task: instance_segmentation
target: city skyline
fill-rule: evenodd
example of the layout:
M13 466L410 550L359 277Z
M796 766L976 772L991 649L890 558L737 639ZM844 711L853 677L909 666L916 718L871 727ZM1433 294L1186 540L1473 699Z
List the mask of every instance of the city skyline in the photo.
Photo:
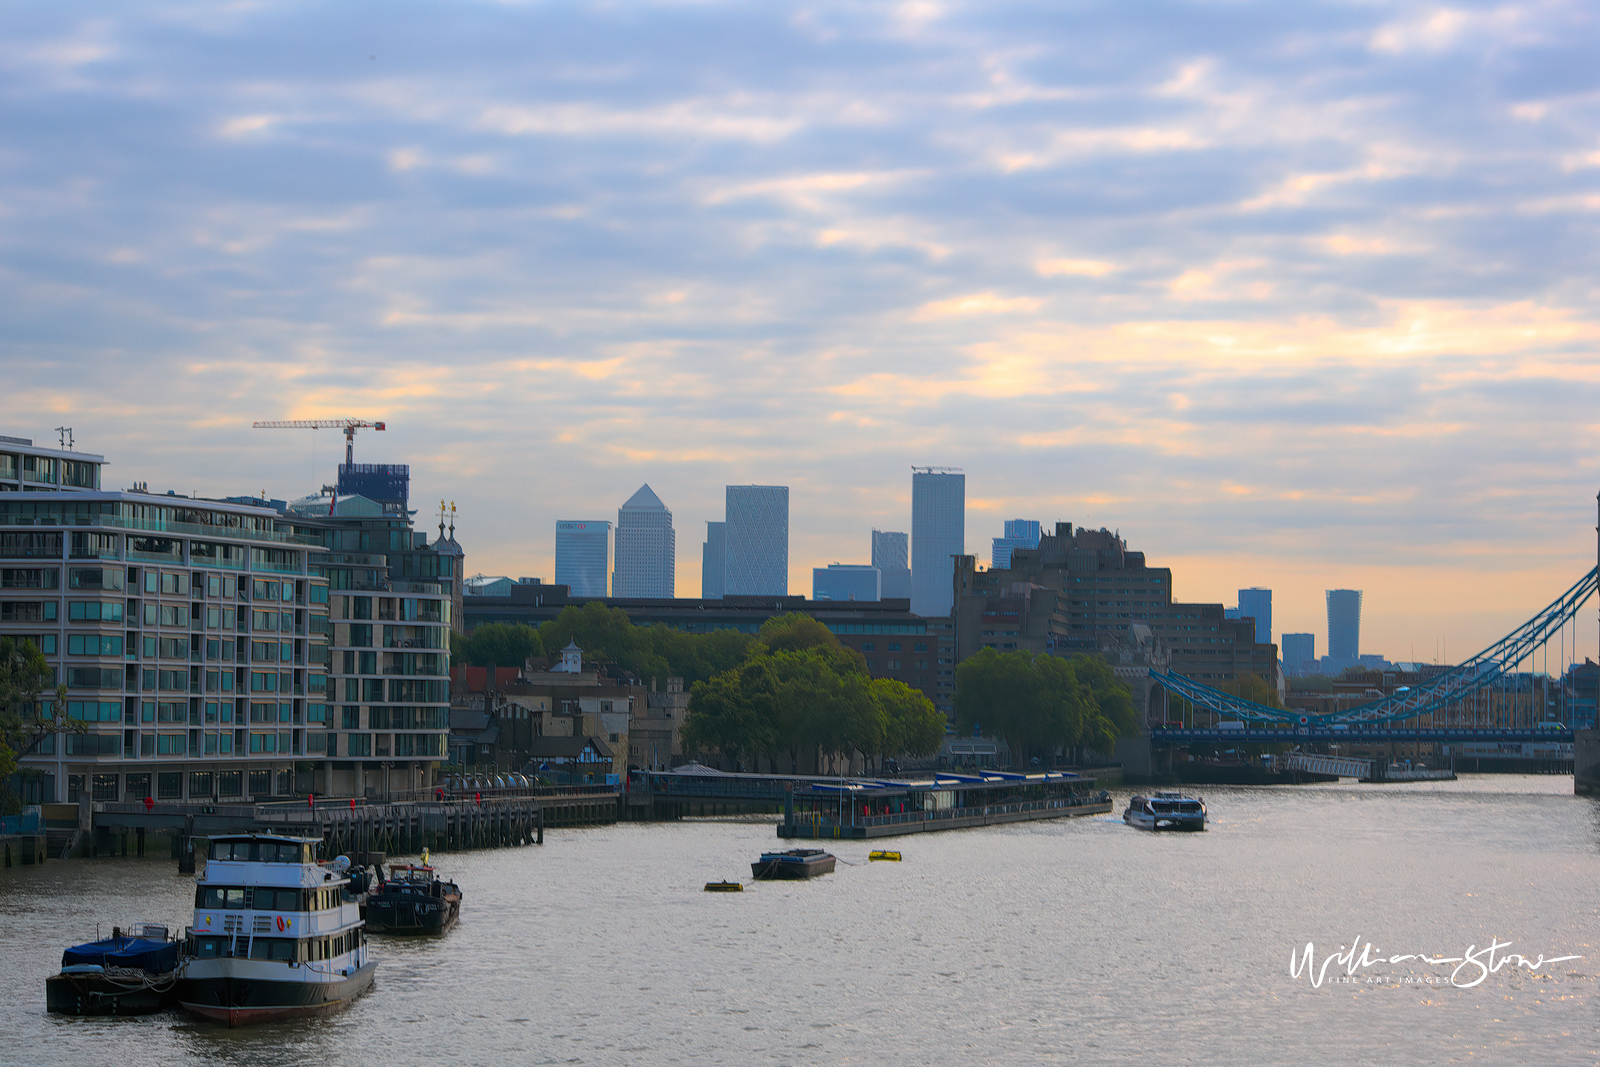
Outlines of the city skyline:
M0 16L11 81L0 265L13 432L43 442L74 426L78 447L116 457L113 477L215 496L262 491L295 500L333 481L340 436L251 431L253 420L352 416L388 424L355 440L357 463L411 463L416 503L453 499L477 571L553 576L552 522L569 514L608 515L647 477L690 531L719 516L723 484L782 483L793 493L789 589L830 560L863 561L866 530L909 527L905 466L944 459L968 471L968 550L978 550L1017 514L1123 530L1175 569L1183 598L1224 603L1250 583L1274 589L1275 629L1322 633L1321 590L1364 589L1363 650L1425 660L1483 646L1589 569L1600 471L1600 315L1587 295L1596 281L1591 21L1580 4L1508 5L1491 11L1348 6L1287 9L1271 20L1226 4L1155 17L1109 6L1046 16L1022 7L954 3L788 12L747 5L572 9L514 5L418 10L399 22L358 23L338 9L10 6ZM698 558L680 545L678 592L698 585Z

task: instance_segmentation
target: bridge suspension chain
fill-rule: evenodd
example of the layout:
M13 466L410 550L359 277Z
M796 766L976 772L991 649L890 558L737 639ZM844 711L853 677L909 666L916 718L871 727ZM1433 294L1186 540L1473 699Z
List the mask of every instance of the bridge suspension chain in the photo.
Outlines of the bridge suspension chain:
M1487 648L1440 675L1407 691L1318 718L1323 723L1381 723L1430 715L1502 680L1509 671L1560 634L1600 586L1600 567L1592 569L1562 595L1516 629ZM1162 687L1200 707L1246 721L1278 723L1297 722L1300 713L1247 700L1170 672L1152 672L1150 677Z

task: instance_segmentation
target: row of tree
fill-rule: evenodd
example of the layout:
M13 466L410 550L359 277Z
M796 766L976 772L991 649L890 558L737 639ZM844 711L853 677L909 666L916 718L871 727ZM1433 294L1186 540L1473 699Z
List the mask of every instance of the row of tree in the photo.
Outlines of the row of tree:
M1020 651L1002 653L985 647L957 667L955 706L958 730L1005 738L1016 762L1037 758L1049 762L1059 755L1071 755L1080 762L1085 748L1110 755L1118 738L1139 733L1139 717L1128 689L1100 656L1082 655L1066 658Z
M584 650L585 659L613 662L625 671L643 679L682 677L686 687L740 664L756 637L728 629L693 635L663 625L635 626L624 611L593 600L581 607L567 606L557 617L536 627L517 623L493 623L475 628L469 636L452 636L452 660L479 666L521 667L527 658L557 657L570 641Z
M83 722L66 718L65 686L57 686L54 699L45 711L39 699L54 678L51 666L33 642L0 638L0 792L4 792L0 804L7 815L15 812L18 804L9 784L17 769L18 756L28 751L42 737L56 730L81 733L87 728Z
M694 685L683 740L686 750L712 749L755 770L799 772L803 756L815 756L831 770L858 752L872 762L882 756L927 755L937 750L944 738L944 718L921 692L892 679L872 679L861 654L844 646L821 622L800 613L768 619L739 664Z

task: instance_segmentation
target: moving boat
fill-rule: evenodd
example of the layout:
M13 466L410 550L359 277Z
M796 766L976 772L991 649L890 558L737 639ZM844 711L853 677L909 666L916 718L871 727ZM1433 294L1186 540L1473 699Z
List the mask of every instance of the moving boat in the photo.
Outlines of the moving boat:
M345 856L325 864L315 861L318 839L254 833L213 837L204 875L198 878L189 959L177 981L177 1001L187 1012L232 1025L322 1014L338 1010L371 987L376 966L369 956L357 899L367 889L365 871L352 871Z
M424 853L422 864L391 864L389 879L378 882L367 896L361 911L368 933L437 935L447 932L459 919L462 894L457 884L440 879Z
M1136 796L1131 798L1123 816L1125 822L1138 828L1155 831L1164 830L1203 831L1206 827L1207 813L1202 799L1187 797L1176 791L1160 791L1148 797Z
M833 872L836 865L836 857L820 849L793 849L763 853L758 861L752 863L752 874L757 879L806 879Z
M179 943L169 938L167 926L144 922L125 935L120 928L113 928L113 936L68 948L63 952L61 973L46 979L47 1008L48 1012L81 1015L129 1015L154 1013L172 1005L176 980L185 960Z

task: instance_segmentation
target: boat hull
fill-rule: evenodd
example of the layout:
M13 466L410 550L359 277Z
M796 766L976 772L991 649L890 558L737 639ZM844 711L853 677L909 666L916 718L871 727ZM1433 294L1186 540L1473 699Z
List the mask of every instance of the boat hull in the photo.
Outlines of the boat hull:
M800 880L812 878L835 871L837 858L825 853L820 856L797 858L779 855L763 858L752 863L752 876L761 880Z
M252 976L224 975L179 980L176 1000L182 1008L192 1014L233 1027L243 1025L327 1014L344 1008L373 985L376 963L368 962L349 975L329 981L268 980Z
M1125 813L1124 818L1126 823L1137 828L1157 832L1177 831L1182 832L1205 831L1205 816L1164 815L1153 817L1149 815L1136 813Z
M363 907L366 933L373 934L428 936L441 935L449 931L459 919L460 909L459 899L441 898L385 900L381 897L370 897Z
M133 1015L152 1014L175 1004L173 975L155 976L150 980L162 989L143 984L132 986L103 974L59 974L46 979L47 1011L52 1013L93 1016Z

